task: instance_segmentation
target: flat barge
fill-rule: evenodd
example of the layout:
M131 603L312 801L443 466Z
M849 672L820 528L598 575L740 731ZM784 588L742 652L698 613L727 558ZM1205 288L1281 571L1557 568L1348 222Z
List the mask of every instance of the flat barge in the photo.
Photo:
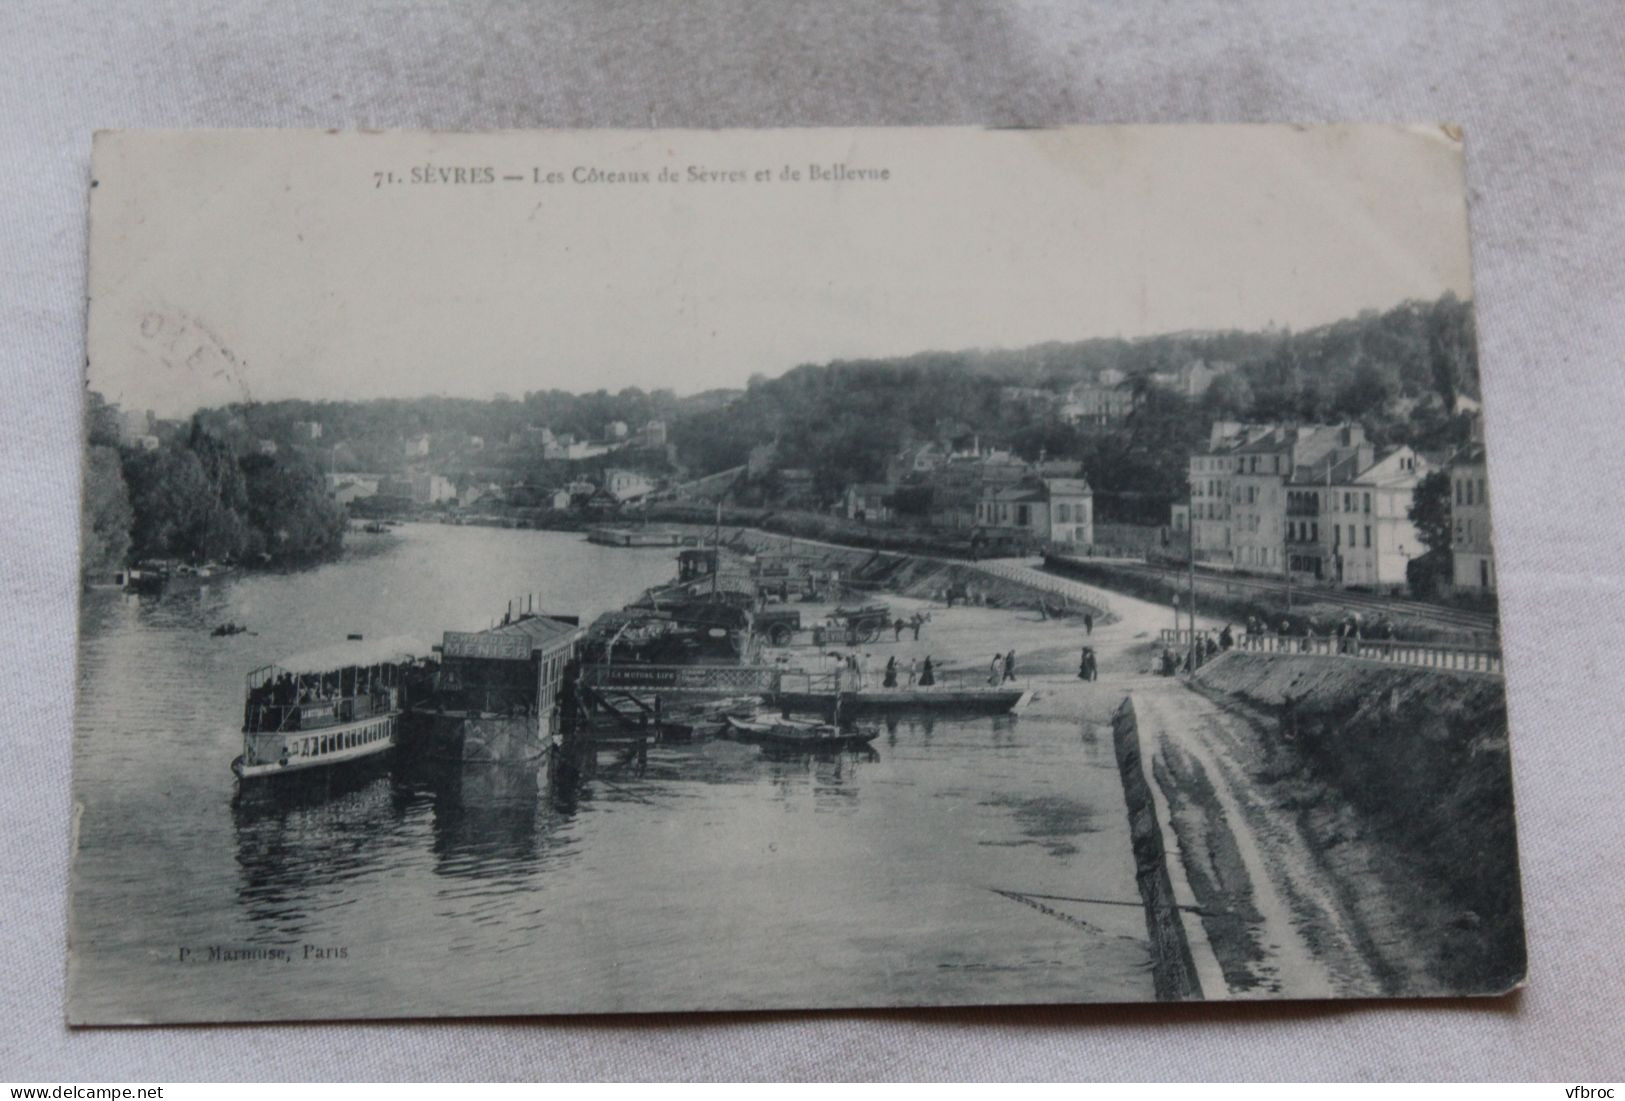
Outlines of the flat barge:
M965 714L999 714L1017 709L1027 692L1015 689L926 687L922 688L879 688L855 691L847 690L839 694L840 707L844 714L895 712L943 711ZM834 690L782 690L772 698L778 706L797 712L826 714L838 697Z
M618 547L677 547L683 545L684 537L679 531L656 528L623 528L599 526L587 529L587 541L600 545Z

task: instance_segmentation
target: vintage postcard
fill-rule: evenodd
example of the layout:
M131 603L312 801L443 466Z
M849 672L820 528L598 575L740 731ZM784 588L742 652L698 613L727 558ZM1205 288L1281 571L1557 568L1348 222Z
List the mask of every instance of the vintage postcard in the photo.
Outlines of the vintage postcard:
M1523 982L1525 957L1460 136L1451 126L1235 126L571 133L107 132L93 153L69 1019L75 1024L1494 994Z

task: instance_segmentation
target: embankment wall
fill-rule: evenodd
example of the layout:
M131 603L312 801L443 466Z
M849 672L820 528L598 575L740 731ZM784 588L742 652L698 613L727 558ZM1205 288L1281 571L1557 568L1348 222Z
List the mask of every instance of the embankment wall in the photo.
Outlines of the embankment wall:
M1090 613L1098 625L1114 620L1106 610L1078 599L1066 599L1032 586L994 576L971 565L908 552L834 545L756 529L723 527L723 543L751 553L792 551L815 556L827 566L858 582L871 581L879 588L914 598L941 600L950 588L973 587L983 600L1002 607L1042 607L1051 615L1080 615ZM709 539L713 530L699 525L677 525L687 533Z
M1152 970L1156 998L1166 1001L1200 999L1203 995L1168 870L1162 828L1144 769L1136 716L1131 698L1126 700L1114 715L1112 725L1115 752L1127 804L1137 883L1144 907L1152 957Z
M1356 809L1369 827L1369 838L1395 851L1410 876L1446 900L1440 928L1420 930L1419 937L1437 945L1431 968L1441 987L1459 993L1497 993L1518 984L1527 970L1518 867L1504 681L1498 678L1325 657L1231 652L1203 666L1193 679L1198 688L1220 702L1231 701L1253 709L1265 718L1265 736L1277 739L1282 759Z

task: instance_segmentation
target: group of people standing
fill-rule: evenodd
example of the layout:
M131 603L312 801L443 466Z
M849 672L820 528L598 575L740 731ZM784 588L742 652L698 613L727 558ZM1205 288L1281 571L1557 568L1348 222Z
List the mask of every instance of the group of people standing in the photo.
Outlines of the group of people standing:
M936 684L936 672L932 657L926 656L921 664L916 658L909 658L906 670L899 665L897 656L889 657L883 670L881 686L885 688L896 688L900 686L900 678L906 676L906 687L927 687ZM836 680L837 692L842 688L842 681L852 691L862 691L868 680L870 654L853 652L840 658L841 666L837 671Z

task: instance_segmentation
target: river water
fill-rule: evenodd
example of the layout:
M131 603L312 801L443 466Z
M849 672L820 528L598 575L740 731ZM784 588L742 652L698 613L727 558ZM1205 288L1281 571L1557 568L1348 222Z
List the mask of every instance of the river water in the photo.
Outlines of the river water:
M243 675L263 662L355 633L437 638L443 629L482 629L517 595L534 591L539 609L591 617L674 573L673 551L599 548L572 534L410 524L387 536L352 535L344 560L303 574L242 576L156 600L94 590L82 602L70 1018L82 1022L188 1021L1149 999L1152 993L1143 917L1138 906L1014 899L999 891L1137 901L1124 809L1108 733L1079 722L1010 717L888 723L872 756L782 761L727 741L652 750L642 772L605 767L575 792L551 792L532 770L487 766L384 775L316 800L246 805L233 800ZM256 633L214 640L207 629L230 619Z

